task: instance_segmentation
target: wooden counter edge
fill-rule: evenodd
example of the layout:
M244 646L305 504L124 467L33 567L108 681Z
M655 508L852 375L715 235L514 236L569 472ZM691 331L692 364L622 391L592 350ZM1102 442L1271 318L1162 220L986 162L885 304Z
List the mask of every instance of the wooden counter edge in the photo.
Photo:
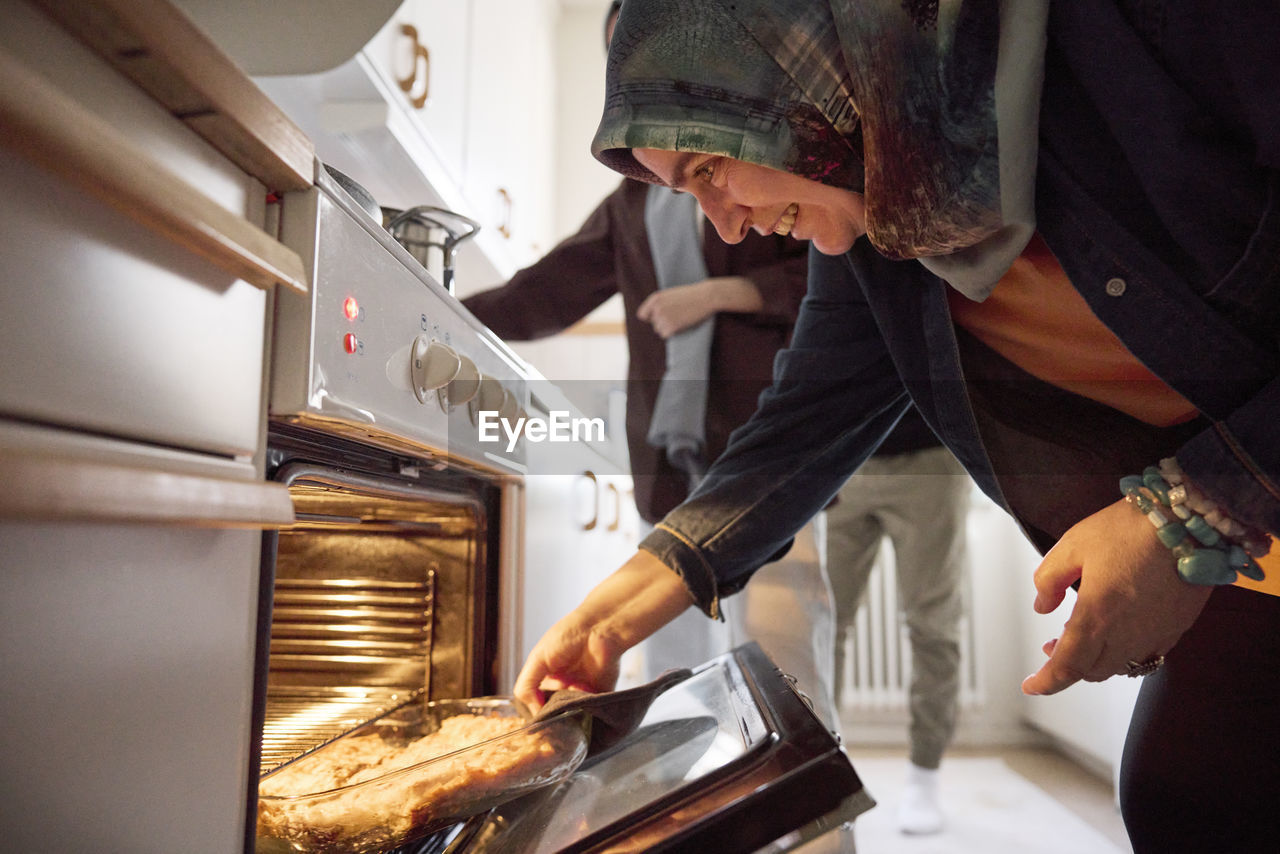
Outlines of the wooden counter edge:
M164 0L33 0L34 3L244 170L273 191L303 190L314 183L314 144L252 80L178 8Z

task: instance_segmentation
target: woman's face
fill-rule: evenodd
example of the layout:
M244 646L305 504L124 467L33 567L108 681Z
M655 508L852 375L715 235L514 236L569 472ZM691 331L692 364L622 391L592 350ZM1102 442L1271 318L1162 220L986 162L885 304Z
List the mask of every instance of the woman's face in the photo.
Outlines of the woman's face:
M779 233L810 241L823 254L836 255L846 252L865 231L865 210L862 194L833 187L786 172L718 155L635 148L633 153L637 161L654 173L669 187L691 193L726 243L739 243L751 228L762 234Z

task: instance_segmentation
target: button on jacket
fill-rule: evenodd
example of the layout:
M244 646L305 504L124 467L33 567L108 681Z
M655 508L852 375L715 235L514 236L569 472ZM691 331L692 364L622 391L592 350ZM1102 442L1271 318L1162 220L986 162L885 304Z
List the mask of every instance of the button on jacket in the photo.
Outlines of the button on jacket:
M1092 310L1151 371L1197 406L1210 425L1177 450L1178 461L1194 482L1243 521L1280 532L1280 148L1280 65L1273 48L1278 39L1274 13L1246 4L1074 1L1051 4L1041 119L1037 185L1038 230ZM978 430L965 386L944 284L915 261L887 261L862 240L845 257L810 256L810 285L790 349L779 356L773 386L699 489L641 544L680 572L703 609L715 615L719 596L738 590L753 570L786 549L791 536L871 453L912 400L989 496L1006 506Z

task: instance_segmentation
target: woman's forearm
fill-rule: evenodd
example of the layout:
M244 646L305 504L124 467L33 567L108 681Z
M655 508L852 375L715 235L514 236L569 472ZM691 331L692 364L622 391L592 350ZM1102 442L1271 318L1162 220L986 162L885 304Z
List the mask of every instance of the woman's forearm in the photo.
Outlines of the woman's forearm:
M677 617L693 604L693 600L679 575L646 551L637 551L631 558L590 592L575 612L591 624L592 632L613 656L619 656Z
M638 551L635 555L588 593L581 604L549 629L531 652L515 684L515 695L533 709L540 708L549 692L567 687L596 692L611 690L616 683L621 655L680 614L694 602L680 577L648 552Z

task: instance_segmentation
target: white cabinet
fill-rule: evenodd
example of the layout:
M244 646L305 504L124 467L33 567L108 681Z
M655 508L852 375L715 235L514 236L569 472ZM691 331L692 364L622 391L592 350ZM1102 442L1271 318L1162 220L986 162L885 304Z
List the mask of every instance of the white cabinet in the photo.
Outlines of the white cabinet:
M594 431L585 442L529 442L526 447L528 474L524 477L525 527L522 558L521 661L547 629L579 604L588 591L610 574L634 552L639 540L640 522L620 442ZM534 384L530 415L544 418L558 412L570 418L587 418L555 386L539 381Z
M0 741L6 768L0 787L6 808L0 820L7 851L128 851L137 854L224 854L242 850L249 758L258 563L261 536L257 531L130 523L14 521L0 518L0 641L5 651L5 690L0 693L0 714L6 723Z
M639 540L639 518L635 508L630 475L604 474L584 468L576 474L531 474L524 483L525 519L521 580L521 636L518 660L523 661L546 630L580 604L587 593L621 565L635 550ZM643 673L632 665L633 657L624 656L619 688L643 681Z
M472 54L469 70L468 156L463 190L483 228L501 237L504 253L516 267L530 264L550 247L554 188L552 183L554 96L554 22L545 0L473 0L475 26L472 35Z
M532 474L525 479L526 513L525 517L523 655L527 655L532 646L551 625L579 604L590 589L600 582L626 558L620 547L629 539L634 550L634 524L623 533L619 509L628 498L625 494L629 486L621 476L601 475L587 468L573 474Z
M22 313L0 339L0 357L8 367L0 384L0 414L24 420L248 460L259 451L268 289L285 278L305 289L302 260L265 231L267 175L246 171L271 159L275 167L284 162L271 151L247 165L216 146L242 153L254 142L299 143L303 135L260 131L285 125L257 90L225 60L207 53L195 67L220 83L197 89L206 78L164 79L167 89L145 74L131 79L112 66L92 37L98 32L73 6L64 8L60 22L25 4L15 4L0 41L5 97L0 99L0 123L16 131L4 136L0 161L0 268L10 300ZM191 122L160 98L185 86L214 104L207 123ZM141 26L126 35L145 41L161 37ZM301 145L298 169L310 176L311 160ZM236 121L252 110L258 118L250 124ZM175 20L158 13L143 23ZM287 277L273 273L288 266L297 270Z
M468 76L471 4L462 0L407 0L361 51L376 72L381 75L384 87L420 126L427 144L454 179L465 172L467 93L465 85L458 85Z
M258 84L313 139L318 157L363 184L383 206L403 209L418 205L442 206L481 222L480 234L460 246L457 262L459 279L490 285L506 278L550 247L554 193L553 162L555 6L547 0L406 0L357 55L335 69L317 74L257 77Z
M0 348L6 369L0 392L0 640L4 665L0 838L14 851L234 852L244 850L257 639L260 527L286 523L294 516L286 489L261 481L262 398L269 287L301 285L302 261L266 233L266 186L309 179L312 164L304 145L289 159L259 142L298 141L233 67L181 37L181 23L155 3L136 19L138 4L120 3L108 29L100 26L107 4L7 4L0 38L0 275L8 311ZM145 70L126 77L100 42L104 29L148 58ZM177 112L164 98L177 92L208 95L216 110ZM180 52L191 76L164 62Z

